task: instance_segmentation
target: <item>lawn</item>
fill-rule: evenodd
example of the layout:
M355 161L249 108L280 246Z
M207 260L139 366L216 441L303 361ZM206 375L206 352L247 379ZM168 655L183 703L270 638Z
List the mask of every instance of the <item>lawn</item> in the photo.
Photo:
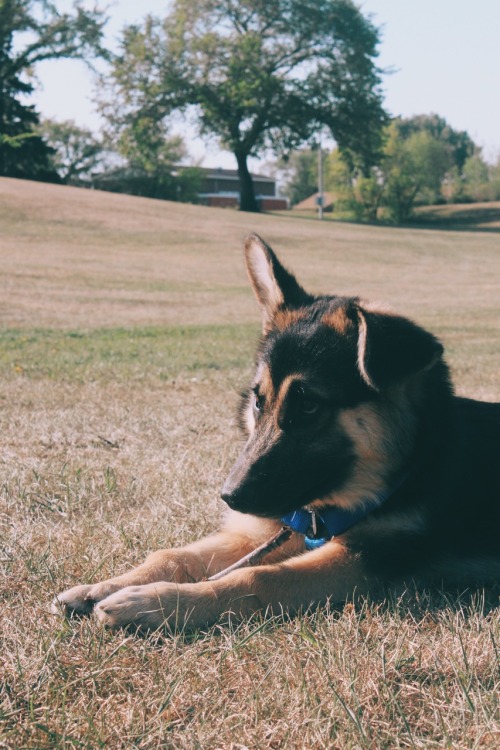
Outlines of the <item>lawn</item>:
M248 381L260 324L241 259L241 239L251 230L263 235L310 290L349 293L383 301L435 331L445 343L459 393L500 401L500 244L495 232L381 228L276 216L259 216L0 178L0 553L2 610L0 624L0 748L117 748L211 750L334 748L496 748L500 741L498 646L500 623L497 589L450 592L407 592L399 598L320 611L287 621L261 618L190 634L138 636L103 631L91 620L65 622L48 611L53 594L69 586L118 574L156 548L186 543L215 529L223 506L217 497L225 475L240 446L235 417L238 394Z

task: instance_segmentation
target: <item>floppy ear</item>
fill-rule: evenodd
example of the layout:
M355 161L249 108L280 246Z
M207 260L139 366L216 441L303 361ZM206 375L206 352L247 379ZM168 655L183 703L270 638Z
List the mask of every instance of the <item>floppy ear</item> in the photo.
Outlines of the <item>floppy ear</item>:
M244 248L247 271L255 294L262 310L264 332L269 330L273 317L279 308L297 308L312 301L313 297L304 291L293 275L283 267L270 247L256 234L251 234L246 238Z
M431 334L404 317L380 312L368 311L360 307L358 311L358 367L365 382L373 389L379 390L419 372L431 369L443 354L443 345Z

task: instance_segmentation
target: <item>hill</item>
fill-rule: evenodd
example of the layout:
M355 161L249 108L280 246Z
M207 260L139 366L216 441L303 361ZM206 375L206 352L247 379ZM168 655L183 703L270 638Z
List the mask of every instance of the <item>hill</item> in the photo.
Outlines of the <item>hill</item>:
M3 325L70 327L162 325L234 322L256 322L256 312L241 261L242 238L255 230L276 248L312 290L360 295L385 300L406 314L417 315L425 324L438 324L443 313L460 322L473 309L478 317L495 309L500 263L497 238L493 234L389 228L297 219L286 215L257 215L46 184L2 178L0 182L0 237L2 298L0 308Z

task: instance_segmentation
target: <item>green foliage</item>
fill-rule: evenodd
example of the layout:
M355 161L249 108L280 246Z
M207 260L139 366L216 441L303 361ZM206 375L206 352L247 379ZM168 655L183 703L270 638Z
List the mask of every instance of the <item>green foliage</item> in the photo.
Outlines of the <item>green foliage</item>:
M492 200L500 200L500 156L498 156L496 163L490 167L489 172L489 181L491 188Z
M33 106L24 104L22 98L32 93L34 87L29 78L35 65L44 60L71 57L86 60L97 55L106 55L100 44L102 30L105 20L101 10L86 11L79 3L75 4L73 14L60 13L54 4L45 0L0 0L0 175L41 180L58 181L58 176L52 164L53 151L44 141L38 131L39 117Z
M85 184L91 180L92 173L102 162L104 146L101 141L88 129L79 127L72 121L60 121L44 119L39 128L44 140L54 152L52 163L61 181L66 184Z
M381 164L385 184L384 199L388 212L389 218L396 222L405 222L411 218L415 204L433 204L443 202L447 196L453 200L463 199L463 190L465 178L464 167L477 151L477 147L466 131L456 131L442 118L434 114L429 115L418 115L408 119L396 119L388 129L384 158Z
M488 181L488 167L480 153L476 153L468 158L464 165L463 175L465 183L472 185L478 185Z
M436 140L447 146L453 166L461 173L463 170L466 160L476 152L477 148L475 144L466 131L456 131L447 123L445 119L436 114L423 115L415 115L411 118L398 120L399 126L399 131L402 139L407 140L412 134L424 132Z
M107 138L109 144L125 161L126 166L97 179L97 184L103 189L160 199L177 200L185 202L197 202L202 180L202 171L194 167L180 167L179 164L187 154L181 137L169 137L167 125L160 117L156 118L154 112L139 111L123 117L119 129L108 131Z
M398 223L408 221L411 217L414 205L418 197L425 203L435 203L438 198L443 180L452 165L452 157L446 144L440 141L425 130L411 132L405 139L400 128L399 122L395 121L389 126L387 142L381 167L385 186L384 198L391 219Z
M490 170L487 163L484 160L479 149L465 161L463 172L453 195L453 200L458 200L461 202L478 202L492 200L496 198L494 185L490 178Z
M376 220L380 206L385 206L387 218L396 223L409 222L416 204L432 204L444 202L446 191L456 194L457 188L462 190L467 178L464 171L478 150L466 132L455 131L438 115L419 115L406 120L397 118L385 130L385 144L377 166L363 172L353 164L349 170L352 199L352 210L358 219ZM339 159L345 163L345 159L339 154Z
M94 176L93 185L99 189L108 191L164 200L194 203L198 202L201 183L203 178L201 169L194 167L184 167L163 171L157 170L150 172L139 166L128 165Z
M359 174L353 182L353 191L355 212L356 218L365 221L374 222L377 220L378 210L382 200L385 186L380 170L373 167L368 175Z
M386 117L382 107L379 72L374 63L377 54L378 32L350 0L270 0L264 3L259 0L198 0L176 0L164 22L149 17L142 27L132 26L124 31L121 51L114 62L111 97L114 110L107 109L111 129L119 130L140 112L159 120L168 117L174 110L194 108L203 135L214 137L236 157L240 179L242 210L257 210L247 159L269 149L277 153L286 153L308 141L321 125L327 125L343 149L358 156L364 164L372 162L380 144L380 132Z
M317 152L310 149L302 149L291 154L288 158L279 160L277 166L284 180L283 194L288 197L292 206L302 201L318 190L318 164Z
M335 213L364 221L376 222L381 206L385 207L385 215L396 224L410 220L415 204L438 204L446 200L483 200L494 199L496 192L494 176L500 173L485 163L479 150L466 132L456 131L437 115L420 115L404 120L396 117L385 129L383 146L375 165L363 164L346 149L336 148L325 159L325 189L335 196ZM304 185L305 198L315 191L315 158L312 151L303 151L290 159L287 190L291 196Z

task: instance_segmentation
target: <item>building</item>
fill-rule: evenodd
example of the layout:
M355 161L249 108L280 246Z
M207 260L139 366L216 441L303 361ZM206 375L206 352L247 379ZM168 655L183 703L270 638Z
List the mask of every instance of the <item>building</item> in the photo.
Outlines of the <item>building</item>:
M220 207L229 207L238 208L240 200L240 188L237 170L217 168L199 168L204 175L201 189L199 194L200 202L205 205ZM283 197L276 195L276 179L255 174L251 174L254 187L255 196L261 210L288 210L288 200Z
M293 206L294 210L301 211L318 211L320 194L317 192ZM331 192L323 191L323 212L332 212L334 209L335 200L334 196Z
M175 200L175 186L168 184L159 187L155 179L136 167L122 166L92 175L92 188L147 197ZM197 193L199 203L209 206L238 208L240 201L240 188L237 170L215 168L193 167L197 175L196 182L200 187L193 186L193 194L188 200L194 200ZM261 175L251 174L256 199L261 210L265 211L289 209L288 198L276 195L276 179ZM173 167L172 177L176 177L183 167ZM178 194L177 199L182 200Z

